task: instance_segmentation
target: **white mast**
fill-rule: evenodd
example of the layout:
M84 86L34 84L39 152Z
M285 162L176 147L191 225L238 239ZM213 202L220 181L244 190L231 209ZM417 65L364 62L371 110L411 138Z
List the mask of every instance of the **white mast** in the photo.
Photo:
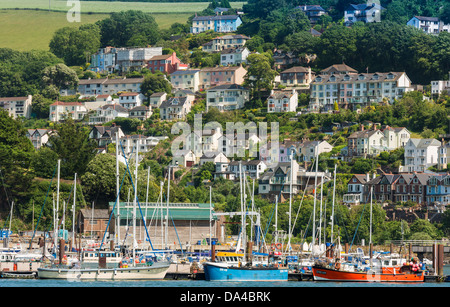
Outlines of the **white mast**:
M13 214L14 201L12 201L10 216L9 228L9 232L10 230L12 233L11 226L11 225Z
M291 156L291 165L290 184L290 189L289 208L289 214L288 212L289 217L288 242L286 249L290 251L291 247L291 240L292 228L291 224L292 208L292 203L293 183L294 177L293 166L293 162L294 156L291 152L290 158Z
M319 218L319 228L318 226L319 232L319 247L321 246L321 242L322 228L322 213L323 195L323 175L322 173L321 180L321 191L320 195L321 199L320 201Z
M317 181L318 163L318 151L317 147L316 147L315 172L315 177L314 196L313 215L312 234L312 245L311 250L312 254L314 252L315 238L316 234L315 233L315 217L316 207L317 197L316 199L317 191Z
M372 200L373 196L372 192L373 186L371 186L370 193L370 200L370 224L369 241L369 246L371 246L372 242ZM370 261L370 265L372 268L372 255L371 253L369 257ZM371 248L370 251L372 252Z
M161 250L163 247L164 237L163 220L163 205L162 194L164 182L162 180L160 183L160 198L161 216L160 224L161 230Z
M166 214L165 221L166 225L165 226L165 247L167 250L168 234L168 225L169 207L169 203L170 189L170 185L171 167L169 164L168 169L168 180L167 197Z
M58 170L57 179L58 177L57 186L57 198L56 202L55 221L55 236L54 241L55 247L55 251L57 250L57 246L58 228L58 217L59 203L59 199L60 181L60 164L61 160L59 158L58 160Z
M242 238L241 243L243 247L244 253L244 258L245 260L245 255L246 253L244 237L245 231L245 216L243 202L243 185L242 180L243 182L242 173L242 165L240 160L239 163L240 185L240 189L241 209L241 224L242 229L241 232Z
M148 200L149 188L149 183L150 171L150 167L148 167L147 179L147 183L146 198L146 203L145 212L143 220L144 220L144 224L145 228L147 226L146 222L147 216ZM142 234L142 226L141 228L140 235Z
M253 180L252 183L252 206L251 211L254 212L254 190L255 180ZM255 239L253 237L253 227L254 229L253 221L253 217L252 215L251 222L251 237L250 235L251 240Z
M75 173L74 178L74 194L73 198L72 215L72 241L74 245L75 243L75 223L76 199L76 183L77 173Z
M275 230L275 243L278 243L278 224L277 219L278 221L277 217L278 211L278 195L274 196L276 197L275 202L275 226L274 224Z
M336 182L336 170L337 164L335 164L334 177L333 191L332 208L332 213L330 218L331 220L331 244L333 244L333 240L334 238L333 234L334 228L334 218L335 220L334 213L335 198Z
M135 265L135 256L136 256L135 252L136 232L136 211L137 191L138 171L138 156L139 146L139 142L137 142L136 145L136 152L135 171L134 193L133 210L133 242L132 240L133 248L133 265Z
M117 212L116 217L117 215L117 229L116 231L117 245L120 245L120 199L119 194L120 194L119 173L119 157L118 159L119 151L119 134L117 129L116 134L116 191L117 199L116 197Z
M210 198L209 215L209 224L210 244L210 251L212 251L212 218L212 188L210 185ZM213 255L211 253L211 259Z

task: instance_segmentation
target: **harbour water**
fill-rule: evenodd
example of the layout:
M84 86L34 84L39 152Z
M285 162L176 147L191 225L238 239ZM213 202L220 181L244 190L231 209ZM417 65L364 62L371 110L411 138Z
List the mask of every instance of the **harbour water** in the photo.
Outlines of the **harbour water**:
M0 280L0 287L66 287L70 287L93 288L97 287L116 288L144 287L153 288L165 288L167 287L180 288L238 288L242 287L249 288L289 288L306 287L310 288L327 287L417 287L421 288L434 287L450 287L450 282L442 282L404 283L375 283L331 282L303 281L269 282L216 282L201 280L172 280L150 281L86 281L64 280L16 279L5 278ZM444 265L444 276L450 275L450 265Z

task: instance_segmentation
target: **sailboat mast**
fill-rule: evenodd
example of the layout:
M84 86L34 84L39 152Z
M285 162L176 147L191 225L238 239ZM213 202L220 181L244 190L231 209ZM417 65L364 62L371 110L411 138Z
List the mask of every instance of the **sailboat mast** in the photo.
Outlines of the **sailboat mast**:
M243 202L243 192L244 194L243 187L243 182L242 165L241 161L239 161L240 187L241 213L241 232L242 240L241 240L244 252L244 260L245 258L246 251L245 246L245 216Z
M210 185L210 194L209 201L210 199L209 210L209 228L210 246L210 251L212 251L212 217L212 188ZM211 253L211 260L213 256Z
M120 245L120 196L119 198L120 193L119 174L119 157L118 159L119 151L119 132L118 134L119 129L117 129L116 134L116 192L117 198L116 197L117 208L117 212L116 217L117 215L117 229L116 231L117 245Z
M314 196L313 215L312 234L312 244L311 251L312 253L314 248L315 242L315 236L316 238L315 229L315 216L316 208L317 196L316 198L317 192L317 183L318 163L318 149L316 146L315 151L316 149L315 170L315 177Z
M138 171L138 161L139 155L138 157L139 147L139 140L136 145L136 152L135 171L134 193L133 210L133 242L132 240L133 248L133 265L135 265L135 258L136 254L135 252L136 232L136 209L137 191Z
M335 220L334 213L335 198L336 184L336 170L337 164L335 164L334 174L333 193L332 206L331 223L331 244L333 244L334 236L334 218Z
M59 199L60 181L60 164L61 160L59 159L58 158L57 179L57 195L56 204L55 219L54 223L55 223L54 229L55 233L54 239L55 253L57 249L58 225L58 217L59 203Z
M290 178L290 189L289 208L289 213L288 240L288 244L287 249L289 249L290 251L291 245L291 236L292 232L291 225L292 205L292 201L293 185L294 176L293 167L293 154L291 154L291 168L290 173L291 171Z
M166 211L165 222L165 247L167 250L168 234L168 223L169 209L170 183L171 170L171 166L169 164L168 169L168 178L167 197Z
M275 228L275 243L278 243L278 216L277 218L278 214L278 195L276 195L275 204L275 226L274 224Z
M320 198L319 218L319 248L321 244L322 226L322 214L323 196L323 173L321 177L321 183L320 196L321 200Z
M160 200L161 218L160 222L161 232L161 250L163 247L164 237L163 220L163 207L162 194L164 182L162 180L160 183Z
M369 237L370 255L369 257L370 261L370 265L372 268L372 204L373 194L372 192L373 186L371 186L370 193L370 213L370 228Z
M76 202L76 185L77 173L75 173L74 178L74 194L73 198L72 215L72 241L74 245L75 243L75 220Z

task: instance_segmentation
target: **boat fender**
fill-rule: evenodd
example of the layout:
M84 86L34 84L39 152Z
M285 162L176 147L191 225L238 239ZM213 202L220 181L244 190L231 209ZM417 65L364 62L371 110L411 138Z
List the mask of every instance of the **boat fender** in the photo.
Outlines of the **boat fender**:
M335 269L338 270L340 269L340 263L338 262L336 263L335 264Z

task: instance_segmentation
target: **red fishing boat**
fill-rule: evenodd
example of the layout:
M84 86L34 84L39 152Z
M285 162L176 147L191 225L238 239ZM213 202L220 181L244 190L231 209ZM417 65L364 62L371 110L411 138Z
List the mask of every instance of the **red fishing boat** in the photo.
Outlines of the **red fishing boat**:
M338 261L334 266L326 265L315 265L312 269L313 277L315 281L338 281L342 282L346 281L351 282L424 282L424 271L419 268L419 266L413 263L404 265L397 267L385 267L380 270L355 271L345 270L341 270L340 264Z

